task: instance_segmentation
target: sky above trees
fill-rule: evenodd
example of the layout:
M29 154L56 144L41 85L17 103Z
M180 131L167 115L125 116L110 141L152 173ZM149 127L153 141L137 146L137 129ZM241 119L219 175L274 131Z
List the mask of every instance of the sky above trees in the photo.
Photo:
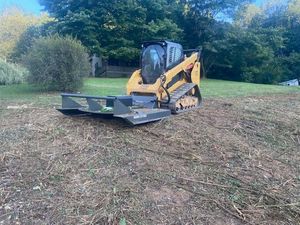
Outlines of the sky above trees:
M30 13L39 14L43 7L38 3L38 0L4 0L0 0L0 10L4 10L3 9L11 6L15 6L19 7L25 11L26 12ZM256 2L258 5L261 4L262 0L256 0Z
M4 10L3 9L11 6L15 6L19 7L25 11L29 13L39 14L42 8L38 2L38 0L4 0L0 0L0 10Z

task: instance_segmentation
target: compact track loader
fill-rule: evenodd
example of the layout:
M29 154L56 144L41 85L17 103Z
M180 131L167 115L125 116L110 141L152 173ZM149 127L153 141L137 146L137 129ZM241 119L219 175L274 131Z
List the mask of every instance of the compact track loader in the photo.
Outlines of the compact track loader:
M127 83L127 96L93 96L78 94L62 94L62 108L56 109L66 115L85 115L109 118L119 118L133 125L141 124L160 120L169 116L172 114L176 114L197 108L201 105L202 99L199 87L200 79L200 50L189 50L185 52L180 44L167 41L152 41L143 43L142 47L141 64L141 69L134 72ZM190 53L188 57L185 53Z

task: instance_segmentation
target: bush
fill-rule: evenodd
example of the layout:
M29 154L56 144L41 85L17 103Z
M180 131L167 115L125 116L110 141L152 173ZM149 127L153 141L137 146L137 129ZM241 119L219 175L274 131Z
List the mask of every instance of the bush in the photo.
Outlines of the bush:
M29 83L39 86L42 90L57 91L75 91L83 85L83 77L89 74L90 68L89 66L88 55L85 48L78 40L68 37L53 36L37 39L28 54L22 58L30 73L28 79Z
M27 28L27 29L20 37L20 38L16 44L15 48L14 48L12 54L11 52L10 58L15 61L19 61L21 60L21 56L27 54L28 51L32 46L34 42L34 40L39 38L42 36L41 31L42 28L39 26L31 26Z
M12 64L0 59L0 85L4 85L17 84L24 82L28 76L28 71L24 68L15 64Z

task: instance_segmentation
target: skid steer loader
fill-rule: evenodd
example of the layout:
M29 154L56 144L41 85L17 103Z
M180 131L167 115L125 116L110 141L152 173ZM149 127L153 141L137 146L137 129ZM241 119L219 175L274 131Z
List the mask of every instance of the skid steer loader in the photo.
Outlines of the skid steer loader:
M157 121L170 116L172 114L176 114L198 108L201 105L202 99L199 87L200 79L200 50L189 50L185 52L180 44L167 41L152 41L143 43L142 47L141 64L141 68L133 73L127 84L127 96L93 96L78 94L71 94L65 93L61 94L62 98L62 107L57 110L66 115L82 115L97 116L107 118L119 118L127 122L132 125L135 125ZM190 53L188 56L184 53Z

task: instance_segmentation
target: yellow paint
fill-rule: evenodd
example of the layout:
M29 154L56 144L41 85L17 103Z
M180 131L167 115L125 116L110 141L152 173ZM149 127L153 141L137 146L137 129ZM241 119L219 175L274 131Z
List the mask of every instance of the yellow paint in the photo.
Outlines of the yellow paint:
M148 94L152 94L156 95L159 101L160 101L166 97L166 94L161 87L161 80L159 77L154 84L143 84L142 81L141 70L136 70L132 75L127 84L127 94L130 95L133 93ZM194 53L189 57L182 62L173 68L169 70L164 74L166 77L166 81L163 86L166 87L169 82L171 82L174 77L181 72L186 70L192 63L193 69L191 74L192 82L198 85L200 84L200 62L198 62L198 53ZM186 79L181 79L183 80L178 81L174 84L167 90L171 93L177 89L182 85L188 82Z

